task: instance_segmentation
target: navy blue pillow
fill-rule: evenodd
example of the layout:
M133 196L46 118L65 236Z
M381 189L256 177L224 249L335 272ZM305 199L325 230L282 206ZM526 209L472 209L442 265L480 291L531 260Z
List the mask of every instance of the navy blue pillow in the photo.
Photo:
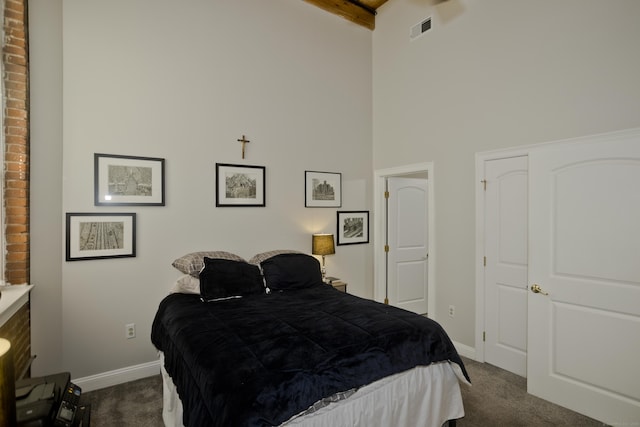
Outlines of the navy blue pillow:
M200 293L203 299L207 301L216 299L250 295L264 293L265 289L259 268L255 265L243 261L239 261L204 257L204 267L200 274Z
M267 288L274 290L299 289L323 283L319 261L312 256L304 254L294 253L287 253L274 256L262 262L261 265Z

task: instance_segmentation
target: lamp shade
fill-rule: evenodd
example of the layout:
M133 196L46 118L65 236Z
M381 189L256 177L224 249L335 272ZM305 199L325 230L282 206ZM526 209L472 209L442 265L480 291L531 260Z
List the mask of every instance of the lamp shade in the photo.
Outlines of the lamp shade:
M312 255L326 255L335 254L334 239L333 234L313 234L312 241Z
M13 368L13 357L10 343L7 339L0 338L0 425L5 426L12 426L16 424L15 382Z

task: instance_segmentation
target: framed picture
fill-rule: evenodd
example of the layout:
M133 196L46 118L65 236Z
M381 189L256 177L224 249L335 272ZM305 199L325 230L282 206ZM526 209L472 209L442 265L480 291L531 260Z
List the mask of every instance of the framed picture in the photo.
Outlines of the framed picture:
M66 261L127 257L136 257L136 213L66 213Z
M165 160L161 158L139 157L94 153L94 205L99 206L105 205L132 206L142 205L159 206L165 206L164 191L164 166Z
M369 211L337 211L337 245L361 244L369 242Z
M216 163L216 206L219 207L265 207L265 167L261 166L240 165Z
M305 171L305 207L341 207L341 173L309 171Z

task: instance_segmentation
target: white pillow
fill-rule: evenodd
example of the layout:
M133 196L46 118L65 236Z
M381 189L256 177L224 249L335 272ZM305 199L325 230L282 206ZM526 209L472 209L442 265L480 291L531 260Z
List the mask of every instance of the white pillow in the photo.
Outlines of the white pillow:
M200 282L199 278L194 277L190 275L184 275L178 279L171 289L170 288L170 293L200 294Z

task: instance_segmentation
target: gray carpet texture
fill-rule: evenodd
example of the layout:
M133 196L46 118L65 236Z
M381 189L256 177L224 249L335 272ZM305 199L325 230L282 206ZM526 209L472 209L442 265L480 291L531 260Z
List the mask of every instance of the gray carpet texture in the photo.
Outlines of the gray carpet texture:
M490 365L463 358L472 381L472 386L461 385L466 416L456 422L458 427L495 427L501 426L519 427L542 427L561 426L586 427L605 426L604 424L538 398L526 393L526 379ZM163 425L161 413L162 401L162 386L160 375L151 377L90 392L83 393L83 402L91 404L91 427L159 427Z

